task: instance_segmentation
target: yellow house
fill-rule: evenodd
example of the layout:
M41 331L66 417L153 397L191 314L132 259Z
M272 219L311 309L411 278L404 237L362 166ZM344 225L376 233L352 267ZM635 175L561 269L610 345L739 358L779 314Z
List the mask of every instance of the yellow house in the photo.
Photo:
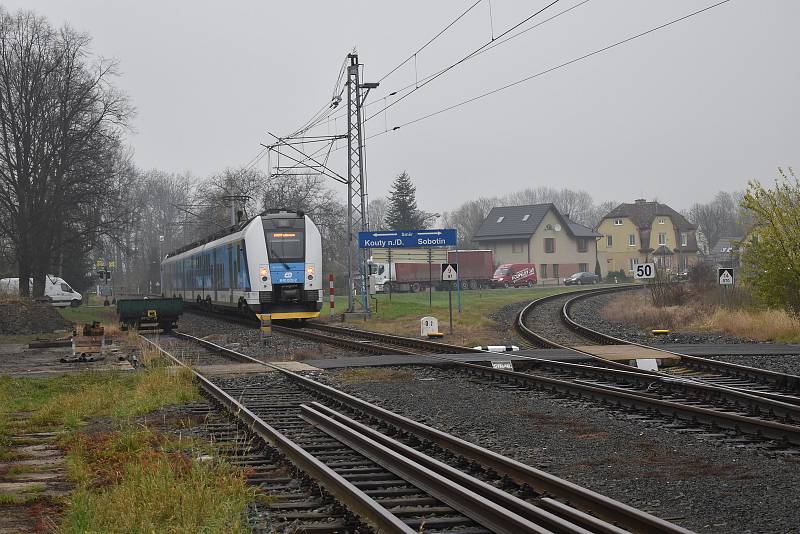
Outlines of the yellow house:
M604 272L623 270L630 273L638 263L653 262L670 272L683 272L698 261L698 250L696 236L696 228L681 214L664 204L638 199L633 203L622 203L604 216L597 228L597 232L603 235L597 249L605 253L606 263Z

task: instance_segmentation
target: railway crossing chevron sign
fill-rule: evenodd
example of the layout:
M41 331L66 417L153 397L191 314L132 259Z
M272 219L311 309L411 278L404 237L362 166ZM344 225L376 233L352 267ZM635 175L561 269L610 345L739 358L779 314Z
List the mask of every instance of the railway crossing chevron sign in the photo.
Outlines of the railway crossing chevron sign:
M374 248L421 248L455 246L457 242L457 234L455 229L428 229L422 230L392 231L394 230L367 232L359 232L358 239L359 248L365 249Z
M733 268L718 268L718 275L719 285L734 285L735 280Z

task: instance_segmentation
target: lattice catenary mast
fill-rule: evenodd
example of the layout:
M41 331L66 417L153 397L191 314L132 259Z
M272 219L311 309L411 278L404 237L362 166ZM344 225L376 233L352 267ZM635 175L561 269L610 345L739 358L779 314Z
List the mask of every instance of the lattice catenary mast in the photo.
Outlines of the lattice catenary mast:
M354 294L356 277L354 276L356 265L358 270L358 280L360 299L360 309L369 314L368 276L367 255L366 250L357 248L356 237L358 232L368 230L367 207L367 195L362 127L362 106L370 89L378 87L378 83L360 83L358 54L352 53L348 55L349 64L347 68L347 103L348 133L347 138L348 160L348 241L349 245L348 256L348 312L356 312ZM366 90L362 97L361 88Z

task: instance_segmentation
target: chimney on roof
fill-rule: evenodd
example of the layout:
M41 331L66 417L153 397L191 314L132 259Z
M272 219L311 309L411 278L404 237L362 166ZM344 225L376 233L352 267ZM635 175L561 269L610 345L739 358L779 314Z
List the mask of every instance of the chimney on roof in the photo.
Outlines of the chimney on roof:
M646 202L646 199L636 199L634 203L641 204Z

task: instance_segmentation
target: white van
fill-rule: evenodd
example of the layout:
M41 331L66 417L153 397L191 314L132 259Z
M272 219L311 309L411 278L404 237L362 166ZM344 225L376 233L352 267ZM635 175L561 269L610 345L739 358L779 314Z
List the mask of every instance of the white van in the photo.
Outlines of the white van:
M82 295L71 288L62 278L52 275L47 275L45 285L45 296L49 298L53 306L67 306L78 307L82 302ZM6 294L19 295L19 278L4 278L0 280L0 293ZM32 291L33 283L33 279L30 279L30 286Z

